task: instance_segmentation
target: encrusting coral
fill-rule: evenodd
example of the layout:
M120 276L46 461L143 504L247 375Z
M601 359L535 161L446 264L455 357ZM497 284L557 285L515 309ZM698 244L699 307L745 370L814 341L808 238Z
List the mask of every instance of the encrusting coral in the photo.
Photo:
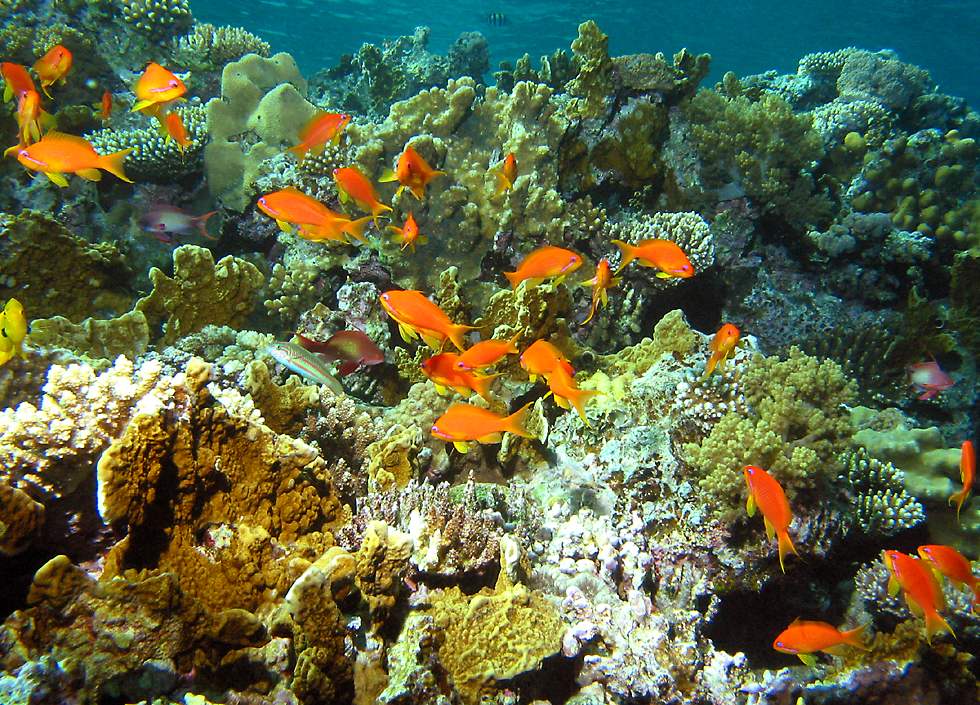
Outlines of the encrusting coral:
M87 318L76 324L61 316L45 319L39 318L31 321L31 330L28 339L31 345L49 348L62 348L90 359L110 361L121 355L134 358L146 352L149 342L149 325L142 311L135 310L110 319Z

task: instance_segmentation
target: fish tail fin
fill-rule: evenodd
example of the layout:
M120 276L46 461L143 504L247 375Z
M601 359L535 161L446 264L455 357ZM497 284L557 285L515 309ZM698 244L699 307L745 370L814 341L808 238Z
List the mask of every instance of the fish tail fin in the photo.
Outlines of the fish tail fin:
M515 290L522 280L518 271L511 272L506 272L502 272Z
M127 177L123 169L123 163L126 156L133 151L133 148L127 148L117 152L99 157L99 167L112 174L118 178L129 183L134 183L131 179Z
M504 431L526 438L532 438L536 437L526 428L527 415L532 402L529 402L515 412L504 419Z
M363 243L367 244L367 239L363 234L368 225L374 220L373 216L365 216L365 217L350 221L341 228L342 232L346 233L356 240Z
M397 181L397 176L393 170L389 168L385 168L382 173L378 180L383 183L387 183Z
M496 173L497 184L496 189L496 195L499 195L511 189L512 187L512 183L504 174L502 170L501 170Z
M934 608L924 612L924 616L927 640L930 644L933 635L938 634L944 631L948 632L955 639L956 635L946 620Z
M790 553L800 557L788 533L788 529L783 529L777 532L777 541L779 560L782 571L785 574L785 556Z
M709 377L713 372L715 368L719 361L717 353L713 352L706 364L705 370L703 378Z
M954 493L949 497L948 502L949 505L956 504L956 510L957 522L960 523L960 515L961 509L967 498L970 493L970 488L964 487L959 491Z
M498 374L486 375L473 375L473 389L482 399L489 401L489 391L494 380L501 375L499 372Z
M295 155L298 159L302 161L305 157L308 151L309 151L309 147L303 143L301 143L291 147L287 148L287 151Z
M53 99L49 91L48 90L48 85L50 85L45 83L46 82L41 82L40 84L43 92L45 96L49 99Z
M619 248L622 256L622 260L616 272L617 275L620 272L630 263L636 258L635 252L635 248L630 244L620 240L612 240L611 242Z
M525 332L525 328L521 328L508 340L506 349L508 354L518 354L520 351L517 345L517 341L522 337Z
M206 226L207 221L219 211L215 210L215 211L208 212L194 218L195 225L200 235L206 238L214 240L218 239L208 233Z
M585 411L585 407L589 400L602 393L594 390L576 390L571 393L569 400L576 410L581 419L586 426L590 426Z
M870 648L865 642L865 632L868 624L863 624L853 629L841 632L844 643L854 647L869 652Z
M466 348L464 336L470 331L476 329L476 327L462 324L452 324L448 327L447 336L456 348L461 352Z

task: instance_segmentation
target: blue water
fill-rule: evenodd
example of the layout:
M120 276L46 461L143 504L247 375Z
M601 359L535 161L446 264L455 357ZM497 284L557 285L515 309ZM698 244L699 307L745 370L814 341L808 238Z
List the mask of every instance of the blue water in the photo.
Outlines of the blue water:
M343 54L355 51L361 44L405 34L422 24L432 28L431 50L442 53L461 31L480 30L490 41L492 67L528 52L534 57L568 46L579 22L593 18L610 37L611 54L661 51L671 54L682 47L713 54L713 78L730 69L740 75L775 69L782 73L792 72L802 54L854 45L869 49L894 48L903 59L928 69L944 92L964 97L975 107L980 106L980 52L976 46L980 31L980 2L818 2L796 3L737 0L706 0L699 2L657 1L618 3L577 0L566 2L536 0L377 2L349 0L191 0L195 18L217 24L238 24L263 37L277 50L290 51L307 74L334 63ZM503 13L508 20L504 26L491 26L487 19L489 12Z

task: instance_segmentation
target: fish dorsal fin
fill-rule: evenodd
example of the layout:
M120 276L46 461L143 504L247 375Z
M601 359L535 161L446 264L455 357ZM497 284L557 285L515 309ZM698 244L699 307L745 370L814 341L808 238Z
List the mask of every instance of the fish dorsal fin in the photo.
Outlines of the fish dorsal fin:
M89 149L93 149L90 143L81 137L53 130L47 133L44 137L44 141L66 144L71 144Z

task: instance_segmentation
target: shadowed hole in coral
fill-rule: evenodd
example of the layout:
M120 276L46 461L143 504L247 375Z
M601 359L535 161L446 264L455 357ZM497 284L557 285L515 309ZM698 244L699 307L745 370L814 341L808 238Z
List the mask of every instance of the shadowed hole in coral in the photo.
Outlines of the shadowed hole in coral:
M647 328L652 331L654 325L669 312L676 309L682 310L691 327L698 330L714 333L720 325L723 306L727 296L726 287L722 279L715 274L713 270L697 275L696 281L687 281L657 294L647 314L648 318Z
M557 654L543 660L541 666L538 670L520 675L511 680L497 684L505 688L507 684L512 684L514 689L520 693L519 704L524 705L533 702L545 701L555 705L563 705L580 689L574 680L582 665L582 657L570 658Z

